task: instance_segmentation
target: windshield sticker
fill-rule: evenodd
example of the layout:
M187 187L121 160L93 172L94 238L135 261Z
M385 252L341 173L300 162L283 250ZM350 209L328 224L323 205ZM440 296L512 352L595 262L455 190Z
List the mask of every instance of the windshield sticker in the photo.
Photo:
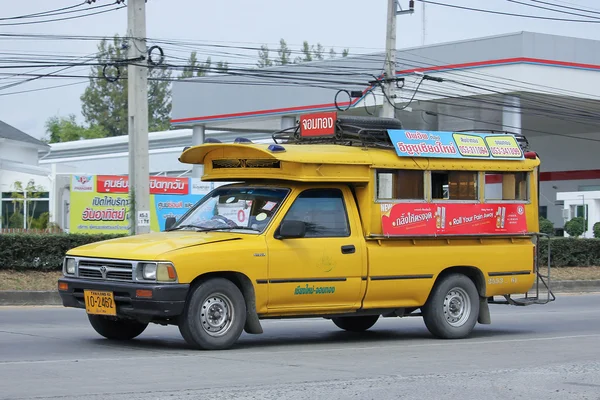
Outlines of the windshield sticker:
M273 209L277 204L276 202L271 201L267 201L265 205L264 205L262 209L268 211L272 211Z
M234 222L238 226L242 226L246 227L249 226L249 216L251 208L253 202L251 201L240 200L236 203L228 204L227 205L219 204L218 207L218 214Z
M265 213L261 213L257 215L256 218L257 221L262 221L266 219L267 218L267 214Z
M226 201L227 204L228 202L228 204L233 202L235 199L235 197L231 196L233 197L229 197Z

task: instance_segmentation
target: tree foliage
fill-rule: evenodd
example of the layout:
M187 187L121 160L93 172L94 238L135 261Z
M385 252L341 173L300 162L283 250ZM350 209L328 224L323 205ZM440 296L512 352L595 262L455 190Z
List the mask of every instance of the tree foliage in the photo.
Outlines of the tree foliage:
M584 218L580 217L575 217L565 223L564 230L570 236L574 237L578 237L582 235L585 231L585 223Z
M292 59L292 51L288 46L286 41L282 38L279 43L279 47L277 50L277 56L274 60L270 58L270 48L266 45L262 45L258 53L258 58L257 67L262 68L269 67L275 65L298 64L304 62L316 61L325 59L326 48L318 42L316 46L308 44L308 41L304 41L301 49L297 52L299 55ZM336 58L337 53L332 47L328 53L330 58ZM341 54L342 57L347 57L349 53L349 49L344 49Z
M121 62L118 67L121 77L127 77L127 66L122 61L127 59L127 40L116 34L110 42L104 38L98 46L97 62L99 65L93 66L90 75L90 83L81 97L82 105L82 113L87 123L91 126L98 125L105 131L107 136L119 136L128 134L128 87L126 79L119 79L114 82L104 79L104 64L113 65L117 62ZM170 123L171 101L171 70L165 67L157 66L148 69L148 92L149 130L154 131L168 129ZM116 76L116 67L106 68L106 74Z
M554 235L554 224L549 220L543 217L539 217L539 229L541 233L544 233L549 235L552 236Z
M99 125L94 125L86 128L86 127L77 123L74 113L69 115L70 116L64 117L55 116L48 119L45 125L46 131L50 136L44 140L51 143L75 141L77 140L99 138L106 137L107 135L106 131Z
M111 40L104 39L99 43L96 58L89 75L89 84L80 98L82 105L82 113L85 123L80 125L73 115L52 117L46 121L47 142L53 143L95 138L119 136L128 134L128 117L127 48L132 43L116 34ZM171 83L174 77L173 66L153 66L148 68L148 131L166 130L170 128L171 98ZM258 52L258 68L321 60L325 60L327 52L331 59L338 55L332 47L328 52L321 44L311 45L305 40L300 51L292 51L282 37L279 42L275 58L271 60L270 49L264 44ZM185 65L174 68L181 68L181 73L175 78L182 79L205 76L210 73L225 73L229 71L228 61L212 61L210 56L204 61L200 61L195 50L190 55ZM340 56L346 57L349 49L344 49ZM107 76L120 78L115 80L106 80ZM299 54L294 59L293 54Z
M229 68L228 63L224 61L220 61L213 63L209 55L204 63L198 62L196 50L190 54L190 57L187 61L186 65L178 79L184 79L188 78L206 76L206 74L212 70L220 72L227 72Z

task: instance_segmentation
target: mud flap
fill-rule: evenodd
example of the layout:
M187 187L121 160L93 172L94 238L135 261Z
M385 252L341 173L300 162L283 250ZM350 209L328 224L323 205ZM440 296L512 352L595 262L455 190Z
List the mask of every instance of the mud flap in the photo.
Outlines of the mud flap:
M483 324L491 324L491 317L489 308L488 299L485 297L480 297L479 300L479 308L478 323Z

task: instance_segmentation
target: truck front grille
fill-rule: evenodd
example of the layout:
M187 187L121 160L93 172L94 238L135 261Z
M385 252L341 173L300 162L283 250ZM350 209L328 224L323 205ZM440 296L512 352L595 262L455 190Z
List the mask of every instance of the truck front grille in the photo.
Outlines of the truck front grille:
M83 278L94 279L118 281L133 281L133 267L132 263L109 260L101 260L85 259L79 258L78 267L78 276Z

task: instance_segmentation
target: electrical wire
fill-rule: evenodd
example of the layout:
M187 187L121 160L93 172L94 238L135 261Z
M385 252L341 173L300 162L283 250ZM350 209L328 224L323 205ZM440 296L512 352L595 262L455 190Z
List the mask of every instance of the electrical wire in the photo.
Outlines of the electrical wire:
M74 16L53 19L38 21L21 22L7 23L1 23L0 26L9 26L24 25L28 25L44 23L48 23L75 19L103 14L109 12L119 10L128 6L124 5L120 6L106 10L93 12ZM103 6L97 6L96 8L105 7Z
M534 2L553 6L572 10L585 12L587 13L596 14L600 14L600 10L596 11L593 9L589 9L589 10L576 7L571 7L545 1L539 0L529 0L533 2ZM570 3L562 2L565 4L572 4Z
M516 0L506 0L506 1L539 9L547 10L559 13L564 14L579 16L585 17L589 18L600 19L600 17L577 13L561 10L557 10L549 7L541 6L520 1Z
M481 9L469 7L464 6L454 5L427 0L415 0L423 3L458 9L473 11L492 14L510 16L536 19L556 21L569 22L594 23L600 23L600 20L590 20L568 19L562 18L546 17L533 15L512 13L498 11L485 9Z
M46 16L51 13L60 12L73 9L79 7L83 6L89 2L85 1L81 3L79 3L74 5L61 8L47 11L45 11L29 14L19 16L9 17L4 17L0 18L0 21L9 20L21 19L42 16Z

